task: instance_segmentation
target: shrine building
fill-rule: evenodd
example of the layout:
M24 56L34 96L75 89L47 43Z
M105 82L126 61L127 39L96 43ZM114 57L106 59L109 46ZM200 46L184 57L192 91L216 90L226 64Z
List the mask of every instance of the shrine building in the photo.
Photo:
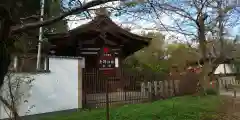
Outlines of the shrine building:
M93 68L98 68L99 61L99 53L102 48L107 47L114 51L115 56L119 62L119 66L116 67L121 67L121 61L128 56L141 49L147 46L151 39L152 38L143 37L132 33L120 27L116 24L105 14L101 14L99 13L92 21L86 24L80 26L65 33L60 33L48 34L48 39L51 44L51 48L49 54L57 56L69 56L76 57L80 56L85 58L85 69L90 70Z

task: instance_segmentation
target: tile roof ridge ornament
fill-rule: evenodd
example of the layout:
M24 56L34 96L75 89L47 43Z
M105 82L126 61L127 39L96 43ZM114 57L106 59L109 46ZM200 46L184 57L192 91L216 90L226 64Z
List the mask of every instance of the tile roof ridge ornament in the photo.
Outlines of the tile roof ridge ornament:
M110 16L110 12L106 9L108 8L102 7L98 8L95 10L96 17L97 16L105 16L109 17Z

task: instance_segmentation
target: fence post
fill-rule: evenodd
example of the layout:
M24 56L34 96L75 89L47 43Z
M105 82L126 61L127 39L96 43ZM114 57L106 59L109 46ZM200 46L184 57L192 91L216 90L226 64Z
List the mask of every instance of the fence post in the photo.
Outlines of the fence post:
M175 96L176 94L175 82L175 78L172 82L173 95Z
M220 85L221 86L219 82L219 81L218 77L216 80L216 84L217 94L220 95L220 87L221 89Z
M145 93L145 87L144 82L141 82L141 92Z
M141 91L143 94L143 96L147 96L149 94L146 92L149 92L145 90L148 89L148 85L144 82L143 81L141 85L142 89L141 87Z
M148 92L148 96L151 101L151 97L152 89L151 82L148 82L147 84Z
M179 95L180 91L179 88L180 84L180 80L175 80L175 85L176 89L175 93L176 91L176 95Z
M169 92L169 97L172 97L172 86L171 88L172 84L171 86L172 82L171 83L172 80L173 79L169 80L168 81L168 92L169 90L168 94Z
M152 82L154 83L154 92L156 96L158 93L158 82L156 81Z
M174 83L174 79L170 80L172 81L168 81L170 82L170 86L169 84L171 93L170 95L171 97L174 96L174 90L175 92Z
M166 98L167 96L168 98L169 92L168 80L165 80L165 84L166 92L165 90L166 94Z
M162 95L163 93L163 86L162 81L159 81L159 84L160 90L159 90Z
M106 120L110 120L110 119L109 116L110 118L109 111L109 84L108 83L109 79L107 76L106 81L107 79L106 84Z
M219 91L222 87L222 83L221 79L217 78L216 79L216 80L218 84L218 89Z
M127 94L126 89L126 85L124 85L124 100L126 103L127 99Z
M82 72L82 108L87 108L87 95L86 82L86 71L83 67Z

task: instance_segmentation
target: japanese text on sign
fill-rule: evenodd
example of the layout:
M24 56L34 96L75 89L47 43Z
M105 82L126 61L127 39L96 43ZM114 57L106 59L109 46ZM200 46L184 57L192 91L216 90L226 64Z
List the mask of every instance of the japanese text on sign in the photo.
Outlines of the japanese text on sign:
M101 51L100 55L99 64L99 69L104 70L108 69L112 69L115 68L115 60L114 53L109 50L109 48L103 48Z

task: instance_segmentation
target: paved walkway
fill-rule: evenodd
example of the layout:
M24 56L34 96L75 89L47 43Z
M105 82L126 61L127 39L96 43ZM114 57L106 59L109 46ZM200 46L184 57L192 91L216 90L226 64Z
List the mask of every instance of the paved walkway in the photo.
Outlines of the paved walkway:
M238 102L233 103L233 94L232 90L231 92L224 91L220 91L220 95L224 96L225 100L222 107L220 111L221 111L221 119L219 120L240 120L240 92L236 94L237 96L238 97L234 100ZM234 106L236 107L233 107Z
M221 90L220 93L220 95L229 96L233 96L233 91L228 91L228 92L225 90ZM235 94L238 96L240 96L240 93Z

